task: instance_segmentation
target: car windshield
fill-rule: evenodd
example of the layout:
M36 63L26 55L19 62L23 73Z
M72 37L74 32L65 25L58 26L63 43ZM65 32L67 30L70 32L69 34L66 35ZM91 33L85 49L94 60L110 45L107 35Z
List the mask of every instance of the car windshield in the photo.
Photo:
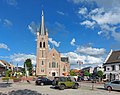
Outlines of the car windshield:
M110 82L113 84L120 84L120 81L112 81L114 82Z
M38 77L38 80L42 80L44 78L42 77Z

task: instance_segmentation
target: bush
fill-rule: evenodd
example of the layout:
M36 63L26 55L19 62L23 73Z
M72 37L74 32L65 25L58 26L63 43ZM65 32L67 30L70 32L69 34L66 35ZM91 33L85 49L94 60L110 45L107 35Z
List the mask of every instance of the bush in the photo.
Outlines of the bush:
M7 77L3 77L2 80L4 81L5 80L9 80L11 78Z
M8 70L6 71L5 72L5 77L9 77L10 73L10 71Z
M3 82L7 82L8 83L10 78L8 77L3 77L2 80Z

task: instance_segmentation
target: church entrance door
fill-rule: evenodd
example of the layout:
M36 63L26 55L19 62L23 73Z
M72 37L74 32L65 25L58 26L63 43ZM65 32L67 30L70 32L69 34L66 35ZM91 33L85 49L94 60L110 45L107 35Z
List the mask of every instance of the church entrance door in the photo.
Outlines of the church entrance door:
M55 76L55 72L52 72L52 76Z

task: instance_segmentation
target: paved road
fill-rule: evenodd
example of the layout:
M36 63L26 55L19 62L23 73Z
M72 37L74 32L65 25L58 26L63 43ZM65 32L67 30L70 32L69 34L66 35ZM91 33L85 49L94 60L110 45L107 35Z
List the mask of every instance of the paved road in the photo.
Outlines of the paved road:
M27 89L39 92L39 93L43 93L43 95L119 95L120 93L120 91L111 91L110 93L107 91L103 89L103 84L95 84L94 86L94 90L92 90L92 84L90 83L82 83L84 82L80 83L80 86L82 86L78 89L69 89L61 90L55 89L51 86L36 86L33 81L31 84L29 84L26 82L17 83L9 84L9 85L4 87L3 84L4 86L4 84L0 82L0 92L7 93L13 90L20 90Z

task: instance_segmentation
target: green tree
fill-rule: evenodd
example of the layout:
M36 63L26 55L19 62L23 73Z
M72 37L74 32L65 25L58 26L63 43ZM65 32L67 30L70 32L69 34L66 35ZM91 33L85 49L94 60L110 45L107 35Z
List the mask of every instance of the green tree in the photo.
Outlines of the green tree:
M31 59L27 59L24 63L24 67L25 69L25 65L26 63L27 70L28 70L30 75L32 75L32 66L33 68L32 64Z
M5 72L5 76L8 77L10 76L10 70L6 70Z
M70 70L70 74L71 76L75 76L76 74L74 71Z
M97 73L97 75L99 78L99 83L102 79L103 77L103 73L100 69Z
M103 73L100 69L97 73L97 76L101 78L103 77Z
M88 71L84 71L84 76L90 76L90 73Z

